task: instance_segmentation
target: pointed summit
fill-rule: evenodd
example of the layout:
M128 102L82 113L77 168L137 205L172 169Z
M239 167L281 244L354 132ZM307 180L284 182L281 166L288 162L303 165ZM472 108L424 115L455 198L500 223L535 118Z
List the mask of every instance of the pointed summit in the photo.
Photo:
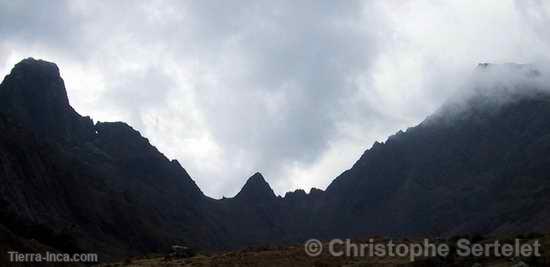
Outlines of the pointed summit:
M56 64L46 61L27 58L16 64L9 75L6 76L0 86L0 113L8 116L16 120L18 124L32 130L39 135L55 139L61 139L66 140L73 139L78 139L85 136L89 136L93 131L93 124L90 118L83 118L70 106L63 79L60 76L59 70Z
M60 106L69 106L69 103L63 80L60 75L59 69L55 63L49 62L42 60L37 60L33 58L27 58L16 64L9 75L5 77L4 83L8 83L18 87L13 89L21 91L20 97L30 97L31 95L36 98L48 99L52 101L56 101Z
M257 200L275 199L276 195L270 186L265 180L261 173L257 172L249 178L239 193L234 197L237 199L243 199L256 201Z

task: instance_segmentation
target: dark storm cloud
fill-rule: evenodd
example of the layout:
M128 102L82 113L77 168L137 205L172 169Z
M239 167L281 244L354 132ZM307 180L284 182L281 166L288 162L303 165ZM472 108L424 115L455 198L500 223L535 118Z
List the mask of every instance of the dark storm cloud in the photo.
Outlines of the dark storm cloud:
M0 1L0 39L14 46L25 47L41 46L48 43L48 48L57 52L70 53L74 56L78 56L83 44L81 39L82 23L85 18L70 8L66 1L24 1Z
M321 156L331 138L335 135L337 122L347 119L346 111L357 109L351 99L358 97L357 77L367 73L377 49L371 30L363 24L369 23L364 17L369 15L361 4L353 2L330 2L314 4L303 2L293 5L286 2L269 2L246 5L246 10L236 10L224 6L206 10L214 12L212 16L204 15L203 6L199 7L197 20L206 19L210 21L206 23L212 29L222 29L221 35L228 33L227 39L217 39L218 45L209 49L219 49L215 72L221 82L215 86L204 85L198 89L201 93L198 100L205 109L209 125L217 139L228 146L236 154L240 151L247 154L252 165L271 176L283 178L282 166L294 162L310 165Z

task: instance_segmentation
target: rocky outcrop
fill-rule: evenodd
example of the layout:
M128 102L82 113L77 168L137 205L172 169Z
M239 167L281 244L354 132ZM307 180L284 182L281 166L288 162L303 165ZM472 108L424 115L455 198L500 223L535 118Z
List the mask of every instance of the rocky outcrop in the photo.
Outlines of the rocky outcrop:
M41 138L51 138L58 141L63 140L81 141L91 138L93 134L93 121L88 117L82 117L70 106L63 81L59 74L59 69L54 63L28 58L15 65L10 74L5 77L0 88L0 112L8 115L18 123L29 129Z

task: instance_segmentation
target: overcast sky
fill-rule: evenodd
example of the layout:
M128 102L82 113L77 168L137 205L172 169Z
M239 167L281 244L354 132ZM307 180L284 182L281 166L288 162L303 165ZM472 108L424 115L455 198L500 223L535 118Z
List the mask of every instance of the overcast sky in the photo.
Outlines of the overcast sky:
M72 105L83 115L89 115L96 121L125 121L138 130L170 158L178 159L206 194L213 197L234 196L252 173L261 171L278 195L296 189L325 188L338 174L349 168L374 141L384 141L387 135L420 122L456 90L479 62L509 62L526 63L550 60L550 2L540 0L372 1L126 1L23 1L0 0L0 72L5 76L15 63L28 56L55 62L59 65Z

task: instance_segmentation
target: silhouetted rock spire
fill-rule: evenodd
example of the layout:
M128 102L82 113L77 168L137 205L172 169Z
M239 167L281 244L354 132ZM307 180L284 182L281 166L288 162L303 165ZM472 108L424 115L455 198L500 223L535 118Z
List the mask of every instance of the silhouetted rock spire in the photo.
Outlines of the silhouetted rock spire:
M32 58L27 58L15 65L10 74L5 77L0 87L0 112L6 114L14 119L21 125L32 130L39 135L55 139L73 140L90 137L93 133L93 123L89 117L82 117L70 106L63 80L60 76L58 67L53 63L41 60L36 60Z
M249 178L241 190L236 196L237 199L258 200L272 199L276 198L276 196L269 184L265 180L263 176L258 172Z

